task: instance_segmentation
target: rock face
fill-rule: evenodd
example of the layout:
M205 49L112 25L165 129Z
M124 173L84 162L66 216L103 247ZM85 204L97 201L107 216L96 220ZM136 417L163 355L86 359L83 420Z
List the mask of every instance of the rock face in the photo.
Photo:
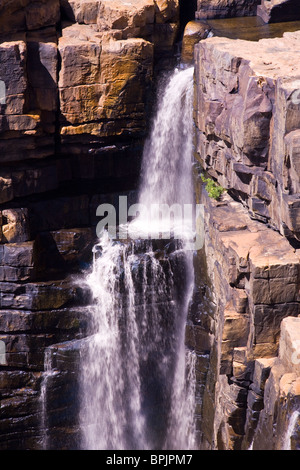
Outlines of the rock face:
M151 109L153 73L172 56L184 3L177 0L50 0L7 0L0 5L0 398L0 449L39 449L47 447L78 449L78 355L88 331L87 305L91 303L90 291L77 281L77 275L91 265L91 250L96 238L96 209L103 201L117 207L119 195L129 196L128 205L134 202L142 148ZM299 449L299 396L299 290L300 192L299 171L300 137L299 32L286 34L283 38L252 43L218 38L205 39L208 30L193 22L187 25L183 48L184 61L191 62L195 47L195 118L198 162L203 170L228 190L217 203L208 197L196 171L195 184L198 202L205 204L205 247L194 257L197 287L186 330L186 344L196 352L198 438L200 449ZM215 1L198 0L197 19L253 15L257 12L267 22L295 19L296 1L237 1L233 0Z
M197 4L196 19L221 18L244 16L249 16L256 15L257 6L260 2L260 0L241 0L243 1L235 0L198 0Z
M296 162L297 136L299 125L297 66L290 66L289 49L293 55L299 38L299 33L286 33L282 39L263 40L259 43L221 38L209 38L196 45L196 95L197 157L199 169L227 189L219 202L209 198L196 172L197 200L205 205L206 229L204 254L198 254L206 259L206 267L202 262L199 277L211 279L201 298L202 307L191 320L198 339L196 347L201 358L201 376L199 434L200 447L206 449L282 449L288 446L299 448L299 364L299 251L296 210L298 197Z
M119 138L136 135L142 135L146 127L145 120L146 114L145 109L146 91L151 81L153 58L153 48L152 44L142 39L136 38L115 41L111 40L103 42L99 41L98 34L89 26L75 24L64 29L58 45L61 61L61 68L58 85L59 89L61 131L63 147L80 135L91 135L93 139L108 138L113 135ZM75 68L73 59L75 52L78 57Z
M105 0L86 0L82 1L76 0L63 0L62 3L63 10L68 20L83 24L93 25L96 30L116 39L126 39L136 37L143 38L153 43L157 54L170 53L176 37L179 25L179 0L138 0L134 2Z
M299 346L300 318L287 317L282 322L278 357L272 359L256 361L251 389L251 395L248 399L246 426L247 430L244 445L248 446L250 444L253 450L269 449L276 450L299 450L300 434L300 416L299 412L300 406L300 393Z
M257 8L257 15L261 17L266 23L270 23L284 21L291 21L295 20L300 19L299 3L295 0L262 0L261 4Z
M0 307L0 449L41 449L50 439L55 448L76 448L78 441L75 365L78 342L87 335L86 306L90 301L90 292L76 283L75 277L90 266L93 246L96 240L96 209L100 203L113 203L117 210L119 195L129 196L129 205L134 202L144 138L147 132L152 99L153 73L158 61L170 59L179 26L179 2L175 0L141 0L137 2L85 0L10 0L1 3L0 10ZM48 354L52 359L53 373L48 370Z
M203 22L191 21L187 23L187 24L184 30L183 38L182 42L181 59L182 62L187 64L189 63L193 63L194 59L194 47L199 41L208 37L212 29L206 24Z
M299 67L293 64L300 36L299 32L285 33L283 38L261 40L258 47L256 42L234 41L227 39L210 38L196 46L197 101L198 150L201 155L205 155L204 167L225 187L231 191L244 204L249 208L252 216L269 224L291 239L299 239L298 213L299 197L297 162L298 136L300 127L298 93L299 95Z
M197 305L190 318L187 344L197 352L198 364L199 447L203 449L233 450L253 448L268 450L283 448L282 436L286 434L292 414L299 409L299 391L297 387L299 376L298 366L299 344L299 254L292 249L286 239L266 226L250 218L246 209L228 195L224 195L221 202L216 202L208 197L205 191L199 187L198 200L205 204L206 223L205 246L203 253L199 253L198 276L202 281L201 294L197 300ZM284 393L279 386L279 381L290 378ZM294 445L299 446L299 436L294 429ZM281 407L282 412L279 423L277 411Z
M0 7L1 27L1 34L9 33L13 33L21 31L30 31L57 24L60 19L60 4L59 0L50 0L52 1L44 0L35 1L29 0L10 0L3 2Z

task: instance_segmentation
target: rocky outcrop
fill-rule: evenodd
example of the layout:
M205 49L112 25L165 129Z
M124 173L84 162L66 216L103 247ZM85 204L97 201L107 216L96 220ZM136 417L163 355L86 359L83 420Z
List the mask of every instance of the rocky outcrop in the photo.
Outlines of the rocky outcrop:
M9 34L21 31L31 31L58 24L60 20L60 0L51 0L50 2L46 0L9 0L1 4L0 8L1 34Z
M260 5L258 5L257 10L257 15L263 19L265 23L270 23L286 21L290 21L299 20L300 18L299 4L297 0L262 0Z
M289 50L293 55L300 33L286 33L282 39L263 40L259 43L221 38L209 38L196 45L196 94L197 158L200 170L227 189L219 202L208 197L199 177L196 173L197 200L205 205L206 222L205 247L206 270L203 264L201 277L210 279L209 288L202 299L203 308L194 319L194 328L202 330L197 337L196 348L201 358L201 411L199 421L201 449L281 449L288 444L297 449L299 442L297 414L299 410L298 370L299 300L299 256L296 207L297 203L297 173L295 169L299 110L296 98L298 92L297 67L288 68ZM289 173L289 185L283 182Z
M251 16L256 15L257 6L260 2L260 0L241 0L243 1L235 0L198 0L197 3L196 19L221 18L244 16Z
M207 263L198 264L201 295L198 300L198 308L190 319L188 345L196 350L198 358L198 405L201 410L199 414L199 445L201 449L230 450L247 449L251 446L266 450L281 449L283 430L287 430L292 413L298 409L299 391L293 388L286 399L276 386L284 374L288 374L294 384L299 380L298 366L293 365L292 358L298 360L299 346L297 340L299 333L299 251L295 252L286 239L263 224L250 218L247 210L226 193L220 202L209 199L205 190L198 187L198 201L205 204L205 246L198 259L205 258ZM279 425L277 409L285 402ZM277 376L275 385L272 381L273 373ZM285 324L293 327L287 333ZM281 375L276 375L279 362ZM263 441L260 432L265 436Z
M185 64L192 64L194 60L194 46L200 41L209 37L211 31L211 27L207 24L203 22L193 21L189 21L184 30L182 43L181 54L181 61Z
M82 24L93 25L94 29L109 37L120 40L136 37L142 38L153 43L156 54L160 55L171 52L176 38L179 26L179 0L139 0L131 3L124 0L119 1L105 0L87 0L83 1L73 0L62 0L63 12L68 20Z
M300 371L299 367L300 337L300 316L296 318L288 317L282 321L278 357L270 359L260 359L255 362L253 380L248 398L247 407L246 432L244 443L244 448L250 448L254 450L268 449L273 450L299 450L300 434Z
M50 438L54 448L76 448L78 435L76 399L77 381L74 370L68 363L78 341L87 336L86 305L90 303L89 291L77 283L76 276L91 265L93 246L96 240L96 210L99 204L111 202L117 208L119 195L129 196L128 205L134 202L144 138L147 132L152 100L153 72L159 59L170 60L179 25L179 4L177 0L141 0L130 5L126 2L83 0L41 0L9 0L0 6L0 228L0 449L41 449ZM54 373L48 371L48 350L55 355Z
M91 145L91 140L101 142L105 139L114 138L142 137L146 127L146 93L151 82L153 63L153 44L139 38L120 40L100 41L96 32L88 25L80 25L76 24L65 28L59 41L58 48L61 59L61 67L58 84L60 107L60 130L63 152L68 151L70 146L78 149L79 136L85 135L86 145ZM75 53L77 58L75 67L73 58Z
M198 152L204 156L203 161L204 169L208 171L239 200L248 207L253 217L267 223L291 239L299 240L298 211L299 195L297 165L298 132L300 127L299 116L299 99L298 66L293 64L299 38L299 32L285 33L283 38L259 40L259 53L255 42L241 41L233 41L226 39L211 38L200 42L196 47L197 101Z

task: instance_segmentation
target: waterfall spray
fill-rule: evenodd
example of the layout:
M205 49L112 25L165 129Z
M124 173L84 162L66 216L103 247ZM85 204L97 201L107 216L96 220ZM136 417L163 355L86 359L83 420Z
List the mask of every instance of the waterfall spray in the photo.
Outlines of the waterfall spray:
M93 270L86 280L94 295L94 303L90 308L92 335L88 338L82 352L81 369L81 426L83 438L82 447L86 449L192 449L195 445L194 433L195 355L185 350L184 333L188 309L193 289L193 253L185 249L185 239L160 241L148 239L121 242L113 239L104 230L99 239L99 243L94 250ZM191 169L193 124L192 109L193 87L193 68L180 71L176 70L170 78L161 98L150 136L145 145L143 160L143 172L140 190L139 202L148 208L162 204L192 204L193 198ZM131 223L147 228L147 221L142 214Z

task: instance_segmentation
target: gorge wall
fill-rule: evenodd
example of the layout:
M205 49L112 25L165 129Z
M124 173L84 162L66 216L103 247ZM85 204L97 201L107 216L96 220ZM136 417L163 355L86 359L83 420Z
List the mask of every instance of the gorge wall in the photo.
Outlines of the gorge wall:
M96 207L103 202L113 202L117 208L119 194L127 195L129 204L134 201L144 140L147 133L157 72L173 66L175 45L180 31L196 9L197 20L260 14L265 22L299 19L296 1L209 1L188 2L173 0L138 0L134 2L107 0L10 0L0 7L0 226L0 401L0 449L41 449L49 436L52 448L76 448L78 441L78 386L76 370L80 342L88 333L87 305L91 302L90 293L77 276L91 262L92 248L96 238ZM209 31L202 24L195 36L195 108L196 144L195 185L197 202L205 204L205 246L195 256L196 291L186 331L186 344L197 353L197 408L199 449L280 449L291 444L298 449L300 444L299 399L300 392L299 347L300 336L299 301L299 140L300 136L299 33L288 33L282 38L263 40L259 44L214 37L205 39ZM214 201L206 192L200 176L203 171L226 189L220 201Z
M300 329L299 306L299 247L297 206L299 202L297 159L300 122L299 93L299 68L295 59L299 50L300 33L284 33L283 38L265 39L254 42L215 37L200 41L195 47L195 116L197 141L196 158L200 165L195 170L198 189L198 201L205 203L206 225L205 254L208 276L211 281L210 299L214 308L198 318L202 339L198 344L201 360L201 374L207 372L205 385L202 390L202 415L200 421L203 447L217 449L272 449L299 448L299 339ZM203 171L226 190L219 201L214 201L202 187L199 175ZM291 429L288 427L293 415L295 420Z
M76 448L78 432L77 420L78 406L76 368L76 349L71 341L82 339L87 333L87 314L85 306L90 302L90 291L75 279L92 260L92 248L96 240L96 208L103 202L111 202L117 207L119 194L128 195L128 205L135 200L135 191L140 172L140 161L152 104L154 77L158 69L173 66L174 46L179 26L180 10L178 0L140 0L131 5L124 1L48 1L14 0L0 3L0 159L1 163L0 186L0 290L1 294L0 333L1 348L0 393L0 449L38 449L44 446L46 429L53 429L52 444L54 448ZM55 368L56 373L48 375L47 366ZM45 398L45 381L50 384ZM52 345L53 358L46 351Z

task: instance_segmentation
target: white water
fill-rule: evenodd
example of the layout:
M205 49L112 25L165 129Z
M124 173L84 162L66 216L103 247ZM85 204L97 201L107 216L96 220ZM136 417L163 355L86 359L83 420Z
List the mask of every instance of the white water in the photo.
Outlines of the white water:
M159 105L152 126L152 131L144 146L141 182L139 196L139 204L141 208L141 214L131 224L130 230L136 229L142 236L145 232L154 238L162 234L174 233L176 238L188 239L193 231L192 215L189 211L193 204L193 196L191 163L193 147L193 67L182 70L176 69L170 78L166 88L160 91L158 98Z
M281 450L291 450L291 438L295 429L296 424L300 414L299 411L294 411L289 420L289 422L285 437L284 436L283 449Z
M193 122L193 67L185 70L175 70L165 90L161 92L158 99L160 104L154 121L150 137L145 144L143 159L142 177L139 202L147 207L155 203L172 205L177 203L182 204L191 204L193 200L191 165L191 159L193 147L193 134L192 130Z
M195 355L185 350L184 335L188 308L193 288L192 252L185 250L183 241L169 256L159 256L150 241L125 243L114 241L104 232L95 249L93 270L86 280L92 290L95 302L90 309L93 332L82 355L81 396L81 426L83 437L82 449L128 449L193 449L195 445L194 412L195 402ZM176 71L170 79L161 99L150 137L146 143L143 158L143 172L139 202L148 208L156 204L183 205L192 203L191 161L192 155L192 130L193 68L182 71ZM143 214L132 222L146 230L148 218Z
M95 335L89 340L85 354L82 373L83 393L82 413L81 420L85 441L83 447L87 449L124 449L128 448L126 432L130 421L133 441L137 448L142 448L144 440L144 424L141 412L141 402L137 347L137 327L134 309L134 295L130 270L131 257L126 252L126 247L119 244L113 244L106 233L101 240L102 255L95 260L93 271L87 280L96 300L96 305L90 309ZM122 298L120 283L120 276L124 277L122 283L127 292L126 297ZM126 325L126 341L123 337L121 318L122 314L127 317L122 319ZM122 302L129 303L123 307ZM125 342L126 350L121 342Z
M40 398L42 418L41 423L41 430L43 435L42 442L44 451L48 449L48 425L47 421L48 413L47 407L48 389L49 381L54 374L55 376L55 371L52 370L51 359L51 350L46 348L44 359L44 371L43 378L41 386L41 393Z

